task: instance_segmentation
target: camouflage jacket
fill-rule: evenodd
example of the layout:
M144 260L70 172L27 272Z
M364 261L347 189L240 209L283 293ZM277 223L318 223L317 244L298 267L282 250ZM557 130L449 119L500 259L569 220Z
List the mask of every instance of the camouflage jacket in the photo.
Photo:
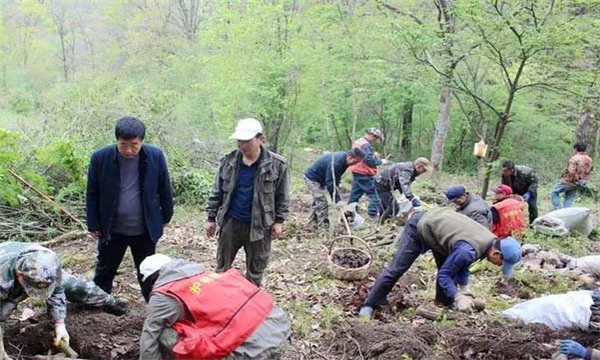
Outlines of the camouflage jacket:
M413 162L401 162L392 165L380 173L380 175L375 177L375 180L378 185L387 190L398 190L405 195L407 199L411 200L414 196L411 189L411 184L418 175L415 170Z
M19 302L28 297L16 278L15 264L24 255L39 251L52 251L36 244L16 242L5 242L0 245L0 321L5 321L14 310ZM62 284L59 282L52 295L46 301L49 312L54 321L63 320L66 316L66 298Z
M586 182L589 180L591 173L593 169L593 160L589 156L584 153L578 153L571 157L569 161L567 169L563 174L561 180L563 183L574 184L574 185L578 183L578 181L582 180Z
M287 218L290 194L290 181L287 160L282 156L267 150L261 146L261 156L255 179L254 192L251 215L250 241L258 241L269 237L271 226L275 223L281 223ZM209 221L216 221L220 227L229 209L232 195L236 188L238 176L238 168L242 156L238 149L222 158L214 182L211 194L208 199L207 214Z
M515 167L514 174L510 176L502 176L502 184L510 186L515 194L522 195L529 191L533 193L537 193L538 182L538 178L535 172L529 167L522 165L516 165Z

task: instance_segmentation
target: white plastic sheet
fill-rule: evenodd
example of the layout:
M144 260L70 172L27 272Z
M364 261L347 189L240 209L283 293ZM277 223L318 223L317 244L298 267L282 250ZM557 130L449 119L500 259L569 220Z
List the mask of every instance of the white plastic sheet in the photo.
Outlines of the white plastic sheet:
M593 231L593 225L591 217L591 210L583 207L572 207L553 211L536 219L535 220L532 225L535 231L546 234L558 236L565 236L571 231L575 231L587 236Z
M522 321L526 323L537 323L544 324L555 330L562 329L576 329L587 330L589 326L591 311L590 307L593 303L591 291L573 291L563 294L550 295L524 302L504 311L502 315L508 318Z

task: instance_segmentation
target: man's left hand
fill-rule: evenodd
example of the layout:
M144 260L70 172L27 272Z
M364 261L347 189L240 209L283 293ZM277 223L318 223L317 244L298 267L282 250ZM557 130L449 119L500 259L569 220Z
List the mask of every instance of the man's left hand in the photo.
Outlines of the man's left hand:
M531 192L527 191L523 196L523 200L526 202L528 202L530 200L531 196Z
M282 223L274 223L271 229L272 235L273 238L278 239L279 239L283 237L283 228Z

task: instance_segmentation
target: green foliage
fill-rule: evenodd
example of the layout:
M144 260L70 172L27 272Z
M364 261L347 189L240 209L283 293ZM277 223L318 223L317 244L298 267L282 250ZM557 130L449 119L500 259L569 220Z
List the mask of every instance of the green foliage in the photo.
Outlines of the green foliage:
M175 171L172 177L172 182L174 189L176 201L182 204L204 205L210 194L212 188L212 184L214 180L214 175L206 170L188 169L190 168L183 168Z

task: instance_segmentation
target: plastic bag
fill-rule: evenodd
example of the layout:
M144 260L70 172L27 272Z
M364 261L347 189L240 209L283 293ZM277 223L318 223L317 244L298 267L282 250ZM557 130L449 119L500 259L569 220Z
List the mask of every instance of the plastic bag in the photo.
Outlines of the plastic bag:
M592 232L593 228L590 209L581 207L572 207L553 211L536 219L535 220L532 225L535 231L549 235L562 236L566 235L571 231L575 231L587 236Z
M362 216L358 214L357 209L358 204L359 203L355 202L354 203L348 204L346 208L347 211L351 211L353 214L353 220L351 224L350 223L352 231L353 230L357 230L362 228L365 224L365 220Z
M600 255L594 255L573 259L569 264L569 269L576 269L581 271L585 273L591 274L596 276L600 276Z
M563 294L551 295L539 298L533 299L517 305L502 312L503 316L511 319L520 320L526 323L537 323L544 324L553 329L576 329L587 330L589 326L591 311L590 307L593 303L592 295L592 291L573 291Z

